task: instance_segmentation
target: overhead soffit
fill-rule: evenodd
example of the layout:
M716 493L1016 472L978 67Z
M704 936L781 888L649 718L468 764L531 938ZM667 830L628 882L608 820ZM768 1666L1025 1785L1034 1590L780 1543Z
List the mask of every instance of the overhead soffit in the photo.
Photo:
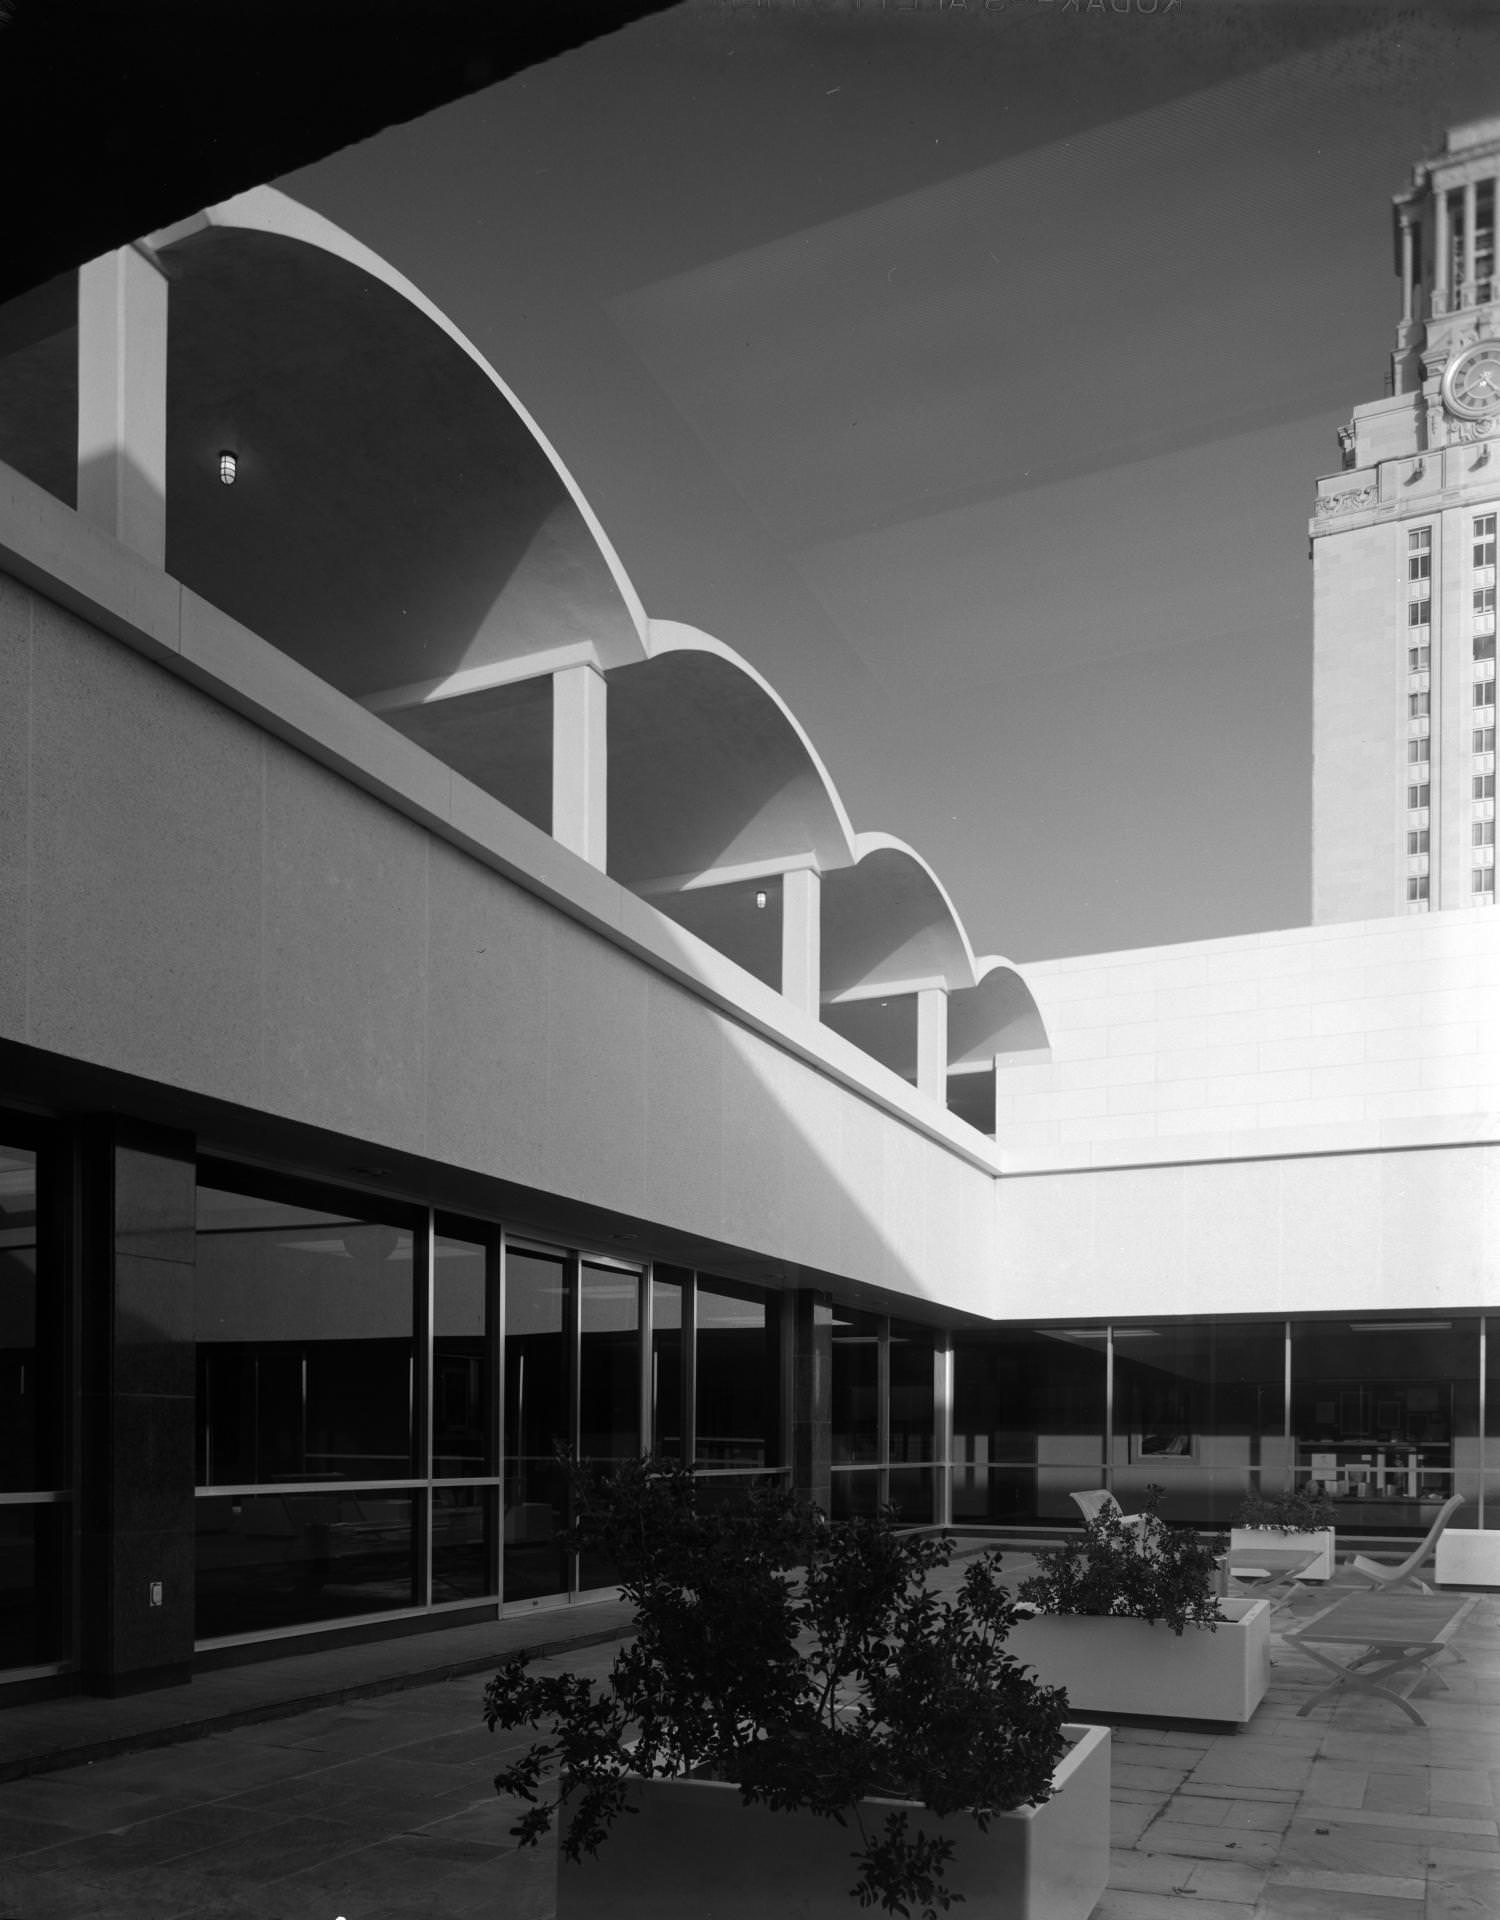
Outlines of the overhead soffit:
M822 899L822 980L826 999L853 992L864 994L915 982L959 986L973 979L970 955L949 903L927 869L916 856L896 847L882 847L866 853L855 866L825 875Z
M804 857L820 864L841 864L849 858L848 841L834 800L797 730L770 694L743 668L717 653L677 649L609 674L609 870L626 884L704 873L716 867L762 864Z
M175 576L348 694L360 697L560 645L638 650L634 627L592 535L552 462L485 371L403 294L329 251L280 234L215 225L173 243L163 256L170 274L167 567ZM216 459L225 447L239 456L236 485L219 485Z
M949 1067L988 1065L997 1055L1046 1049L1049 1043L1043 1020L1028 986L1013 967L1003 962L993 966L973 988L950 995L948 1015Z

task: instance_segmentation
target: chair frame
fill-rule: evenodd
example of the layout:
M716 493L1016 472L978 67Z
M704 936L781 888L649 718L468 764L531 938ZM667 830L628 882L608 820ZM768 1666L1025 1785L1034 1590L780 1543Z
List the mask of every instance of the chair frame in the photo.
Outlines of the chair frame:
M1417 1571L1435 1551L1437 1540L1456 1511L1465 1504L1465 1495L1453 1494L1446 1502L1435 1518L1425 1538L1404 1560L1392 1566L1356 1554L1350 1562L1351 1569L1366 1577L1375 1589L1390 1591L1409 1585L1426 1594L1433 1590L1420 1578Z

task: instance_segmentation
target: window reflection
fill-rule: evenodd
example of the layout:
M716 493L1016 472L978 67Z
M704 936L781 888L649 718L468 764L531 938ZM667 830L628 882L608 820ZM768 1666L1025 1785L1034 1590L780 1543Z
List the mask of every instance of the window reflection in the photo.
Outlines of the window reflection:
M697 1292L697 1464L703 1468L764 1467L773 1457L776 1398L775 1356L771 1346L767 1308L764 1296L721 1280L700 1277Z
M653 1270L652 1290L651 1447L657 1454L679 1462L684 1456L683 1413L683 1309L684 1287L692 1277L683 1270L659 1264Z
M536 1598L568 1591L568 1567L556 1539L566 1521L566 1477L559 1464L558 1450L571 1445L570 1372L565 1338L566 1268L562 1260L509 1247L505 1265L505 1474L503 1528L503 1589L506 1600Z
M491 1402L490 1359L487 1338L487 1273L485 1246L441 1235L435 1239L433 1277L432 1434L432 1473L436 1478L459 1478L493 1471L490 1410Z

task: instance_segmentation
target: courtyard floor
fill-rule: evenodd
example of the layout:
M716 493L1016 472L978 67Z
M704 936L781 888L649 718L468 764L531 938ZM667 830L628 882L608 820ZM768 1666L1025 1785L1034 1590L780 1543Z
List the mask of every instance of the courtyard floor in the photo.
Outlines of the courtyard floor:
M292 1660L207 1676L178 1695L198 1695L196 1736L138 1749L132 1739L170 1737L164 1701L64 1702L26 1710L7 1740L0 1715L0 1765L35 1765L47 1715L74 1754L122 1743L129 1750L0 1782L0 1920L341 1920L394 1920L486 1914L501 1920L552 1920L554 1864L549 1849L516 1850L507 1829L515 1814L490 1789L492 1772L522 1736L491 1737L480 1720L481 1673L459 1673L418 1685L410 1661L439 1656L408 1643L398 1689L359 1698L361 1664L389 1687L390 1648L343 1649L333 1678L348 1697L310 1705L284 1677ZM1500 1597L1483 1596L1455 1641L1467 1662L1442 1666L1447 1692L1424 1682L1412 1696L1429 1724L1418 1728L1386 1702L1345 1699L1299 1720L1297 1710L1322 1684L1320 1670L1277 1636L1270 1693L1247 1728L1233 1735L1155 1727L1116 1728L1113 1741L1112 1879L1097 1920L1496 1920L1500 1901ZM484 1659L487 1633L495 1665L528 1627L533 1641L617 1630L621 1612L579 1608L516 1625L467 1630L465 1661ZM602 1676L615 1652L612 1640L549 1654L542 1667ZM1326 1588L1278 1616L1279 1625L1326 1602ZM1026 1571L1022 1555L1006 1555L1007 1582Z

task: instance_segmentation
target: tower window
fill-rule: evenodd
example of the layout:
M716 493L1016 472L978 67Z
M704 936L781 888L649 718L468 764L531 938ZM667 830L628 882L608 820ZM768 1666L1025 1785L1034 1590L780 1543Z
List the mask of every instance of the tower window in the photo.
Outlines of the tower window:
M1406 896L1409 901L1426 900L1429 896L1429 875L1416 875L1408 878L1406 884Z
M1496 514L1476 515L1473 520L1473 542L1472 565L1476 567L1493 566L1496 562Z
M1475 753L1492 752L1495 747L1495 729L1493 725L1474 729L1472 749Z
M1408 546L1410 552L1430 551L1431 537L1431 530L1429 526L1408 531Z
M1495 795L1495 777L1493 772L1474 775L1472 781L1472 796L1475 800L1492 799Z
M1473 688L1473 704L1477 707L1482 707L1494 704L1494 690L1495 682L1491 679L1475 681Z
M1414 672L1430 669L1430 644L1422 644L1408 648L1408 670Z
M1492 868L1474 868L1472 875L1472 890L1476 893L1485 893L1492 892L1494 881L1494 872Z
M1431 552L1423 552L1409 556L1408 568L1410 581L1430 580L1431 575Z
M1485 821L1476 821L1472 827L1472 844L1477 847L1493 847L1495 843L1495 823L1493 819Z
M1410 717L1424 716L1430 714L1430 693L1425 690L1408 693L1408 712Z
M1430 804L1430 783L1426 782L1417 785L1409 785L1407 789L1407 805L1409 809L1424 808ZM1489 792L1493 794L1493 774L1488 776L1490 783ZM1482 776L1476 776L1476 797L1478 797L1478 779Z
M1486 634L1476 634L1473 641L1473 657L1477 660L1493 660L1496 656L1496 644L1494 632Z
M1430 626L1430 598L1413 599L1409 604L1408 623L1410 627Z
M1413 763L1426 761L1430 759L1430 737L1425 736L1408 740L1408 761Z
M1427 854L1430 849L1430 830L1424 828L1407 832L1406 840L1408 855Z

